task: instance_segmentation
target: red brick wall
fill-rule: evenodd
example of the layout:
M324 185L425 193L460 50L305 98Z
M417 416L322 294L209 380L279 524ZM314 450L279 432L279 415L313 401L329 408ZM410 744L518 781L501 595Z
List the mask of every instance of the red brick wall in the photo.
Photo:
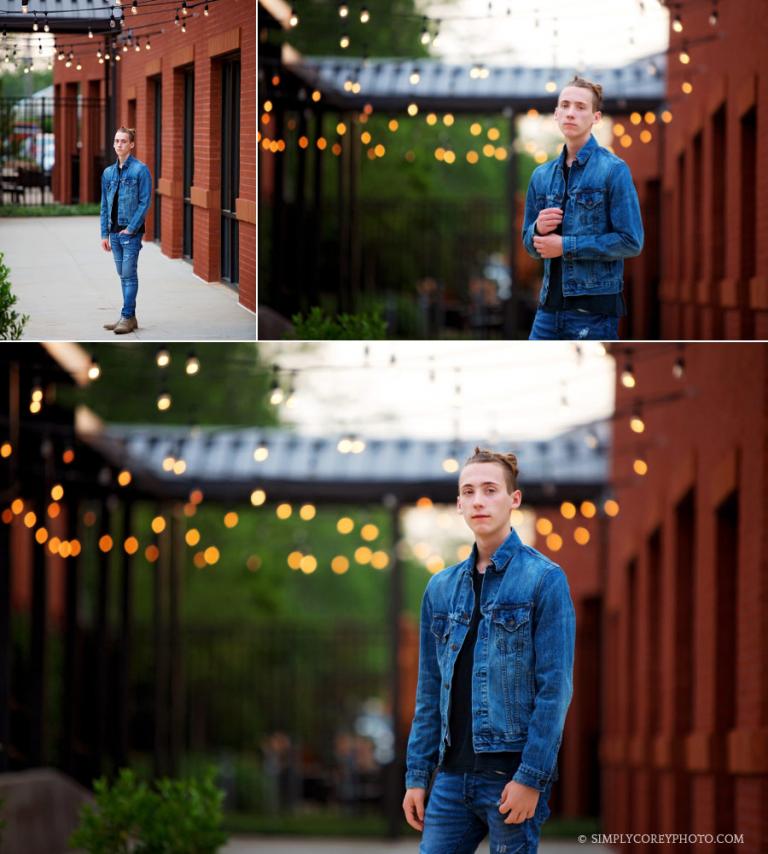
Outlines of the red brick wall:
M126 31L132 26L151 28L138 30L142 50L122 53L118 68L117 125L131 122L134 102L137 137L134 154L153 170L154 152L154 106L150 78L161 75L163 88L162 165L159 188L162 199L162 252L170 257L180 257L182 250L183 84L180 71L186 64L195 66L195 107L194 172L192 201L194 208L193 245L193 272L206 281L220 281L220 171L221 117L220 58L239 53L241 68L240 114L240 188L237 203L239 238L239 302L246 308L255 312L256 266L255 210L256 206L256 0L219 0L210 4L210 16L204 17L199 4L188 17L186 34L172 23L174 12L171 6L160 11L139 7L138 15L132 15L128 8ZM55 62L54 81L57 86L80 83L83 94L91 80L104 96L104 66L99 64L95 54L102 41L96 36L83 53L77 53L83 70ZM55 197L68 200L68 156L74 141L67 138L55 160L64 166L54 179ZM154 212L152 207L146 221L147 240L154 234ZM164 33L151 36L151 49L146 51L144 33L163 28ZM85 176L80 176L83 193L87 188Z
M678 399L643 407L646 431L639 436L629 431L628 416L615 420L612 477L622 512L610 525L605 624L602 756L603 774L603 824L606 832L744 833L744 843L737 851L768 851L768 818L764 808L768 791L768 651L764 614L768 590L765 498L768 452L768 351L761 345L687 345L685 377L677 381L670 370L678 352L667 345L645 345L633 358L638 385L631 391L617 384L617 411L627 413L634 403L677 393ZM718 536L718 510L734 491L738 496L737 536ZM640 452L650 466L645 478L634 474L631 464ZM694 501L687 528L681 501L691 493ZM655 531L661 537L655 550L651 539ZM623 349L615 348L621 370ZM715 851L712 844L694 850Z
M714 28L708 23L712 0L686 0L682 7L683 33L670 32L668 96L673 119L669 125L655 125L653 142L643 147L636 138L630 149L616 149L629 164L642 195L642 189L654 176L662 180L662 208L653 213L644 205L644 218L662 216L660 313L662 338L768 338L768 146L765 129L768 118L768 32L764 0L719 0L720 24ZM742 179L756 185L755 235L756 257L746 265L743 256L744 213ZM756 171L742 174L740 119L754 106L758 130ZM725 106L725 152L714 142L713 117L721 106ZM694 140L700 132L702 143L701 179L693 181ZM632 261L637 274L631 288L637 292L650 286L641 262ZM725 203L714 201L717 171L725 170ZM685 67L678 58L684 39L690 42L691 63ZM643 338L647 319L641 306L635 337ZM681 184L678 163L684 157L684 198L680 198ZM650 162L644 148L655 150L660 169ZM693 84L693 92L685 96L680 89L685 79ZM716 37L696 45L697 38ZM644 299L638 294L630 294L632 301ZM718 229L725 233L722 241L716 235Z

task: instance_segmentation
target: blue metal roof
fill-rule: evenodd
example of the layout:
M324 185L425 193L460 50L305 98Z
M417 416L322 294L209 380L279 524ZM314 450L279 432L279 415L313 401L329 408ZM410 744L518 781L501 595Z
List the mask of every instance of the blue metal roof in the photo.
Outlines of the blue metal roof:
M358 109L368 102L377 108L401 109L413 100L424 109L450 106L455 110L503 110L554 109L557 92L577 73L575 69L534 68L518 66L486 66L489 74L483 78L472 77L470 73L476 64L453 64L431 59L362 59L343 57L303 57L288 48L283 54L283 62L290 71L310 87L319 89L327 101L340 108ZM652 109L662 103L666 96L666 54L657 54L618 68L588 68L579 70L578 74L603 85L605 110ZM358 95L344 90L346 81L358 81L362 87ZM411 84L409 78L414 69L418 71L420 79L417 85ZM556 89L549 93L545 87L549 81L555 81Z
M407 503L425 494L436 501L454 501L456 493L457 471L444 471L443 462L450 457L461 464L478 445L516 453L521 471L520 481L526 503L551 503L555 498L597 496L608 482L610 421L601 421L572 429L548 440L520 442L513 445L503 442L360 437L366 444L362 453L340 453L337 447L342 435L313 437L278 428L216 429L186 429L109 425L99 435L82 437L97 448L113 466L129 468L136 486L154 494L186 498L191 488L200 487L209 498L246 501L255 488L265 489L269 500L298 499L321 501L380 501L387 494ZM184 460L187 469L180 475L163 470L163 461L169 456ZM254 449L266 442L268 457L260 463L254 459Z

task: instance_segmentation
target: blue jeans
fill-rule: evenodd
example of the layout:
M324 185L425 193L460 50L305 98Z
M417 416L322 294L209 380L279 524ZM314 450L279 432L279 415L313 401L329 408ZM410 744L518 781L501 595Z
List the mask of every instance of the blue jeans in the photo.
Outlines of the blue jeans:
M541 827L550 814L548 804L551 782L540 795L534 816L519 824L504 824L507 815L499 812L499 803L502 792L508 781L507 776L491 772L469 773L453 773L439 770L433 784L426 807L420 854L472 854L486 835L490 834L490 854L530 854L537 851Z
M538 307L530 335L529 340L618 340L618 317L600 314L595 314L573 310L561 311L545 311Z
M118 275L120 275L123 298L122 317L129 318L134 317L138 288L137 262L139 253L142 247L142 234L129 235L120 233L111 233L110 238L110 243Z

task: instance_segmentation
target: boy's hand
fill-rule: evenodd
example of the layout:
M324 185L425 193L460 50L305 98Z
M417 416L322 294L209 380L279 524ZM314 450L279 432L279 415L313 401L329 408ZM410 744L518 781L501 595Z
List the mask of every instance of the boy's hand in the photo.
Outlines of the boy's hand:
M518 783L512 780L505 787L502 793L499 812L503 814L509 813L508 817L503 821L507 824L518 824L534 816L540 794L538 790Z
M533 235L533 245L537 252L544 258L554 258L562 256L563 252L562 243L562 236L557 234L549 234L545 236Z
M536 227L540 235L545 235L555 230L562 221L563 217L563 212L560 208L554 207L544 209L540 212L536 221Z
M106 252L110 252L110 243L109 238L105 238L101 240L102 249Z
M407 789L403 803L403 808L406 820L410 826L419 831L423 831L424 821L425 789L417 787Z

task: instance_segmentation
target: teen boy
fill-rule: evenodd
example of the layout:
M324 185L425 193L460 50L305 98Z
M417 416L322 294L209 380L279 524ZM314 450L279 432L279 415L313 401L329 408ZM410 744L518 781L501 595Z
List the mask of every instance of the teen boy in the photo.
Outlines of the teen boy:
M550 814L547 803L553 781L557 778L556 762L567 709L571 700L575 631L574 613L565 572L533 548L524 545L509 524L510 512L521 504L516 456L476 448L460 473L457 508L476 537L470 558L433 576L426 588L421 609L419 674L415 713L407 750L406 794L402 805L409 825L423 832L420 854L469 854L489 832L491 852L536 851L542 824Z
M135 132L133 128L120 127L115 134L113 145L117 158L116 162L108 166L102 175L101 215L100 219L102 248L106 253L111 250L121 283L123 303L119 321L103 325L105 329L111 330L118 334L127 334L138 328L135 311L138 288L137 264L144 231L144 220L149 209L151 197L151 177L148 167L130 153L135 148Z
M617 338L619 317L627 314L623 296L623 258L637 256L643 247L644 235L638 198L627 163L598 144L590 131L601 118L602 86L576 76L561 92L554 115L565 140L561 156L534 169L528 189L522 235L526 250L534 257L544 259L544 277L530 339L582 339L611 340Z

